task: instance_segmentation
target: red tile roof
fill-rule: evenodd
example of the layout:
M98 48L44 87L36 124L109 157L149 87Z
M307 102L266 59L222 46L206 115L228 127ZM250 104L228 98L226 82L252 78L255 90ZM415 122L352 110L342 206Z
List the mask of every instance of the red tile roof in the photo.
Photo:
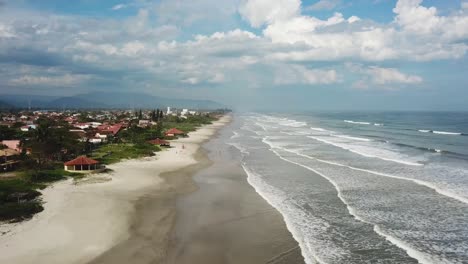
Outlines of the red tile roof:
M81 165L91 165L98 164L99 162L95 160L88 158L85 156L81 156L73 160L69 161L63 164L66 166Z
M97 127L98 131L109 131L114 135L115 135L121 130L123 125L121 124L117 124L113 125L101 125Z
M175 128L172 128L165 132L166 136L167 134L171 134L178 135L184 134L186 133L182 131Z
M170 143L170 142L157 138L153 140L148 141L150 142L149 143L157 145L169 145Z

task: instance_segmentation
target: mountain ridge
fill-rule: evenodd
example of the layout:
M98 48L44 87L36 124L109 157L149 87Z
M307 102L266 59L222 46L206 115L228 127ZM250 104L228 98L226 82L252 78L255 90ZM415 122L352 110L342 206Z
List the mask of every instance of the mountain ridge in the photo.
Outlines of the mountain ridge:
M121 109L126 108L135 108L150 109L170 107L181 108L204 109L214 109L225 108L225 106L217 102L210 100L189 99L171 98L156 96L143 93L109 92L91 92L87 93L61 97L55 96L25 95L0 95L1 99L7 104L19 108L25 108L29 107L36 108L49 108L72 109L94 109L98 108L102 109L107 108Z

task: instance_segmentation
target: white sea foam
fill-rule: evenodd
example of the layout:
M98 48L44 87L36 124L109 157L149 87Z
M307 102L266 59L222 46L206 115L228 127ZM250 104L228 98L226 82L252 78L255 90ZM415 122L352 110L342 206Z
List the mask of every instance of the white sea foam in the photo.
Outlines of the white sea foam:
M462 135L462 133L457 132L453 132L437 131L433 131L434 134L447 135Z
M366 122L356 121L348 120L344 120L344 122L354 124L366 125L370 125L372 123Z
M302 136L306 135L310 135L310 133L306 132L299 131L293 132L289 132L281 131L280 133L293 136L297 136L302 135Z
M319 175L324 178L332 184L335 188L337 192L337 195L339 198L347 208L348 212L357 220L374 226L374 230L379 230L378 226L364 219L357 214L354 208L352 208L343 196L341 191L337 183L327 176L312 168L303 164L296 162L290 160L281 156L278 152L273 149L270 150L277 155L281 159L296 165L300 166L309 170ZM423 264L432 264L432 262L428 262L427 259L426 254L423 253L404 244L404 248L402 243L395 243L399 240L389 235L382 232L375 232L380 235L396 246L406 251L410 257L415 258L419 262Z
M280 122L280 125L292 127L297 127L295 128L307 126L307 123L306 122L302 122L293 120L289 120L286 122Z
M427 187L431 189L444 196L457 200L466 204L468 204L468 198L459 195L450 191L441 188L433 183L412 178L408 178L379 172L366 169L359 168L334 162L316 158L308 155L303 154L297 151L292 150L276 145L265 138L261 141L269 145L272 149L276 148L291 153L295 154L299 156L318 161L324 163L341 167L345 167L353 170L365 172L381 176L403 180L411 181L419 185Z
M379 123L374 123L374 126L383 126L383 124Z
M246 154L250 154L248 150L240 144L231 142L229 142L225 144L230 145L238 149L241 153Z
M374 231L378 234L386 238L389 242L406 251L409 256L415 259L417 259L419 263L425 264L429 264L440 263L438 264L446 263L450 263L440 259L434 259L436 258L432 256L416 250L414 249L409 245L403 241L387 234L381 230L381 229L378 225L374 225Z
M425 133L429 133L433 131L429 130L417 130L420 132Z
M270 185L263 181L259 175L250 170L243 164L242 166L247 175L247 180L250 185L254 188L256 192L268 202L274 208L281 213L286 224L287 228L291 233L293 237L298 243L302 254L304 259L307 264L327 263L314 253L315 247L306 241L301 232L297 230L290 215L285 211L284 204L284 198L281 198L286 196L282 191Z
M424 164L399 159L395 157L395 158L386 157L382 155L378 155L377 153L367 153L362 150L367 150L377 151L377 149L371 148L368 147L364 149L364 147L362 146L354 146L346 145L341 143L333 142L320 138L312 136L307 137L336 147L338 147L344 149L362 156L370 158L375 158L387 161L413 166L421 166ZM398 154L396 153L395 153L387 151L388 152L384 154L396 156Z
M311 127L310 129L317 131L323 132L327 132L328 130L321 128Z
M233 132L233 136L229 137L232 139L234 139L240 137L240 134L238 132L234 131L231 132Z
M347 139L361 141L368 142L372 141L372 140L365 138L355 137L344 135L334 135L337 137Z

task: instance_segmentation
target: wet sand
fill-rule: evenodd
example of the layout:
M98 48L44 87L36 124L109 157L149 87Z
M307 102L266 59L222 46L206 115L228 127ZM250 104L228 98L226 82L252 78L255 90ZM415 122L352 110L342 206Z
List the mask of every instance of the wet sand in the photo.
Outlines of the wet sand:
M236 149L226 144L226 140L233 134L225 127L217 138L204 145L208 158L213 162L210 166L196 173L194 180L199 189L192 193L180 197L177 201L177 219L175 229L172 236L167 264L220 263L253 263L285 263L294 264L304 263L298 244L287 229L281 214L269 205L247 182L247 176L240 165L240 155Z

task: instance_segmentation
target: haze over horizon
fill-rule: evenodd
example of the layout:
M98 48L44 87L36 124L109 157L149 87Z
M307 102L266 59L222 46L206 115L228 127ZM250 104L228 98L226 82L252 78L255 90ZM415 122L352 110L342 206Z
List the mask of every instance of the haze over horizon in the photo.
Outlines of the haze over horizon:
M110 92L138 92L165 97L212 100L240 109L389 110L468 110L467 98L468 68L468 1L406 0L359 0L355 1L333 0L200 0L196 1L176 0L107 0L101 1L79 0L75 1L45 0L0 0L0 94L23 94L67 96L97 91Z

